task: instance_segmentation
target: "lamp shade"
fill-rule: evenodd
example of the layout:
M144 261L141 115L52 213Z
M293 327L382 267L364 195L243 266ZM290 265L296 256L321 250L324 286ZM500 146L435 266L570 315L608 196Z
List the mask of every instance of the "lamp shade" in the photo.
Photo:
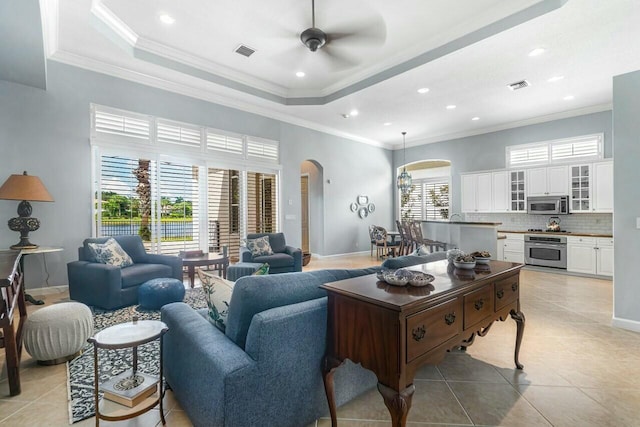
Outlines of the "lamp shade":
M54 200L39 178L35 176L28 176L26 170L22 175L14 174L11 175L0 188L0 199L9 200L27 201L48 202L53 202Z

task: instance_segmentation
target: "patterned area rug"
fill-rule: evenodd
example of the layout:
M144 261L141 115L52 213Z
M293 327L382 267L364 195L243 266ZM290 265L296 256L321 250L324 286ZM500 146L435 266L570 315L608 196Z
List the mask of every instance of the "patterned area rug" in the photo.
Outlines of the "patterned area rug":
M92 344L87 343L81 356L67 363L67 380L69 399L69 415L71 424L95 415L94 398L93 394L94 386L94 369L93 348ZM97 332L107 327L120 323L131 321L134 315L138 316L139 320L160 320L160 310L144 310L135 305L121 309L108 311L92 307L94 318L94 331ZM132 348L117 350L98 349L100 383L131 368L132 356ZM159 340L138 347L138 370L149 374L157 375L159 371ZM207 307L201 287L186 290L184 302L197 309Z

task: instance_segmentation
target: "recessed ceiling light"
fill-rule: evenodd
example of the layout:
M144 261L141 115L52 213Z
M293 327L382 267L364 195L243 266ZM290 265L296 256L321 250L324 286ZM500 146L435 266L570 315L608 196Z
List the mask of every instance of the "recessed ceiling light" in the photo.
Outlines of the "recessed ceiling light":
M429 92L429 88L424 87L417 90L417 92L421 94L423 94Z
M455 109L456 107L456 105L448 105L447 104L446 109L451 110Z
M347 119L351 116L349 114L343 113L342 116L343 118Z
M572 100L575 98L573 95L568 95L563 98L563 99L567 101Z
M470 120L474 121L478 121L480 118L476 116L477 117L474 117Z
M166 24L170 25L174 23L175 22L175 18L174 18L168 14L164 13L159 16L160 21Z
M530 51L528 55L531 57L539 56L539 55L543 54L546 50L543 48L536 48L531 51Z
M357 116L359 114L358 110L354 109L355 110L351 110L349 114L351 116Z
M301 71L297 71L295 75L300 78L304 77L306 75L305 72Z
M554 76L548 79L547 81L552 83L557 82L564 79L565 77L560 75L558 76Z
M386 122L382 124L384 125L382 126L389 126L393 124L390 122Z

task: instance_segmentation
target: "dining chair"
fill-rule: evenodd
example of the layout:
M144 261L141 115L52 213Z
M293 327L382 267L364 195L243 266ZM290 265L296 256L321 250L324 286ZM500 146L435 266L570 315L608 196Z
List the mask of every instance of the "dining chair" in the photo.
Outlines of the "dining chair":
M396 224L398 231L400 234L400 247L398 252L403 255L407 255L412 252L413 247L413 243L406 223L401 222L400 220L396 220Z
M428 247L430 252L434 252L440 250L446 250L446 243L428 239L423 236L421 224L419 221L412 221L410 224L411 237L418 250L423 245Z
M376 245L376 242L374 238L374 229L377 227L374 225L370 225L369 227L370 247L370 256L374 255L373 254L373 249Z
M387 231L384 227L376 226L373 230L373 235L375 242L377 250L377 260L383 257L392 256L394 257L398 255L398 250L400 246L400 242L390 242L388 238Z

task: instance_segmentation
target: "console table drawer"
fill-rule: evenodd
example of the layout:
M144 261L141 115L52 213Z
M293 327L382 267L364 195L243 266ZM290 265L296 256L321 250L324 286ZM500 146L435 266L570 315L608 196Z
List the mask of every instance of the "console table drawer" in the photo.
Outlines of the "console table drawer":
M494 289L493 285L489 285L467 294L464 297L464 330L469 327L490 316L494 313Z
M519 277L520 276L517 275L495 282L495 311L497 311L516 300L519 296Z
M407 363L450 339L462 331L462 306L460 298L455 298L410 316L406 319L407 325Z

